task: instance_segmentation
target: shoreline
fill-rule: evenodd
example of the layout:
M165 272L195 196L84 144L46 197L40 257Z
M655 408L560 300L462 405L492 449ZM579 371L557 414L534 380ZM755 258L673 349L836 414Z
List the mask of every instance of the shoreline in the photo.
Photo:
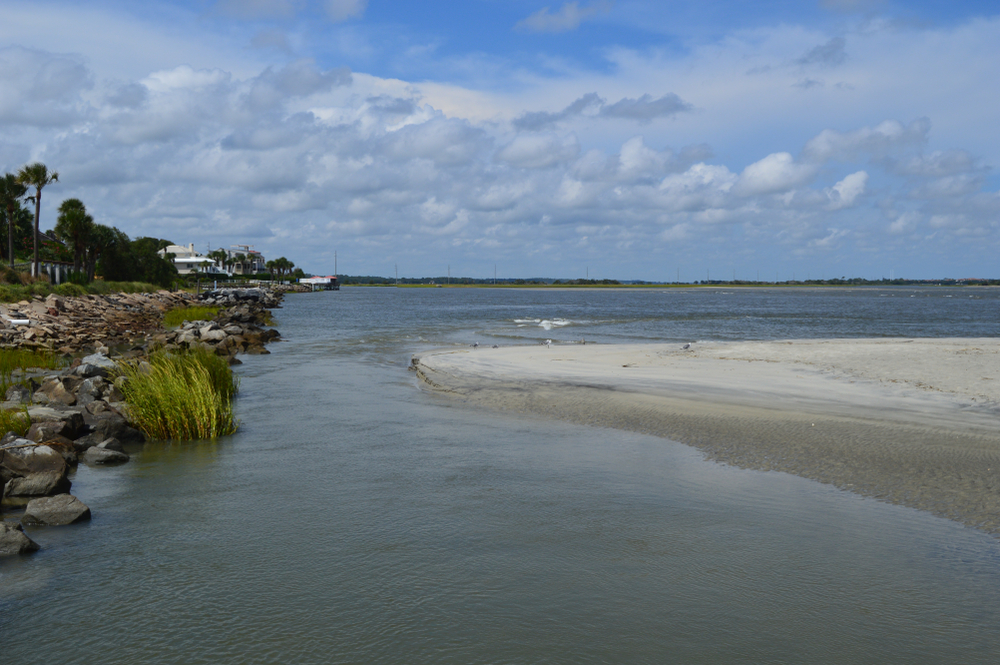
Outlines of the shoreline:
M880 339L713 343L699 343L686 350L678 344L533 346L429 352L412 360L420 381L431 390L478 406L660 436L699 448L708 459L750 469L792 473L870 497L930 512L1000 536L1000 340L991 339Z

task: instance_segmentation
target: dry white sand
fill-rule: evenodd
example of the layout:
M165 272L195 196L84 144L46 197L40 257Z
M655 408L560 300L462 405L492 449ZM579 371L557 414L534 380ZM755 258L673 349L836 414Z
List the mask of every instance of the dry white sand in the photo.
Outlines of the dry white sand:
M870 339L724 343L699 343L686 350L679 345L561 345L451 350L429 353L413 360L416 371L425 384L443 393L496 408L551 416L589 424L657 434L702 448L710 458L745 467L795 473L878 498L928 510L1000 534L1000 339Z

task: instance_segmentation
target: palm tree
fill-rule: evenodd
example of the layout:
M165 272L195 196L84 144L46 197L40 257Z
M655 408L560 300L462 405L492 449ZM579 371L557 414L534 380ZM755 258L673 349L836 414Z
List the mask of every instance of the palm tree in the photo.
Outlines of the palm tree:
M35 187L36 193L32 198L35 204L34 233L33 261L32 276L37 278L39 274L39 227L41 192L44 187L54 182L58 182L58 173L54 171L50 173L45 165L39 161L21 168L16 177L17 181L28 187Z
M78 199L72 198L64 201L59 208L59 214L55 232L61 239L72 244L74 255L74 272L80 272L85 251L94 226L93 218L87 213L84 204Z
M6 173L0 181L0 205L5 211L8 224L8 259L12 268L14 264L14 256L13 245L15 214L21 207L21 202L27 195L28 189L24 184L20 183L14 174Z

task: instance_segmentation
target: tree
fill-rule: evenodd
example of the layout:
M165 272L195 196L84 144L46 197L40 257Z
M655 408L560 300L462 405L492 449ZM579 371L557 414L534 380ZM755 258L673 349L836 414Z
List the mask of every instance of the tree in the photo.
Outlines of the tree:
M224 269L226 269L228 265L228 253L222 249L217 249L207 254L206 256L216 262Z
M32 276L37 278L39 274L39 228L41 193L44 187L54 182L58 182L58 173L54 171L50 173L44 163L36 162L21 168L16 177L18 182L29 187L35 187L36 193L32 198L35 204L33 261Z
M55 230L55 234L64 241L70 243L73 251L74 261L74 272L80 272L83 263L83 259L94 225L93 218L87 213L84 204L78 199L73 198L63 201L59 208L59 214Z
M8 258L12 268L14 264L14 237L16 216L18 212L22 210L22 202L27 196L28 191L27 186L20 182L14 174L6 173L0 181L0 206L5 212L8 225Z

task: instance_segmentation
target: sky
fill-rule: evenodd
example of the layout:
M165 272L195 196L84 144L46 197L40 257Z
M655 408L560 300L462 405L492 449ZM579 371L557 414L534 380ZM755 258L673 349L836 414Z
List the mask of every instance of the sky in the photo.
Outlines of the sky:
M200 249L249 244L269 258L285 256L310 273L395 276L545 277L669 281L744 279L1000 277L1000 10L994 1L789 0L773 2L637 0L402 2L391 0L0 1L0 169L8 173L37 160L59 173L59 182L44 189L41 228L53 228L60 201L79 197L98 223Z

